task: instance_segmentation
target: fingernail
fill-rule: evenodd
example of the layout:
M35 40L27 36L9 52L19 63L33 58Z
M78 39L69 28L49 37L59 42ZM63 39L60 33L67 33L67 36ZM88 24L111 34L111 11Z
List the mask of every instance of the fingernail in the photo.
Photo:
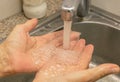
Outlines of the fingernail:
M36 21L37 23L38 19L37 18L33 18L32 21Z
M114 73L119 73L120 72L120 68L113 68L112 71Z

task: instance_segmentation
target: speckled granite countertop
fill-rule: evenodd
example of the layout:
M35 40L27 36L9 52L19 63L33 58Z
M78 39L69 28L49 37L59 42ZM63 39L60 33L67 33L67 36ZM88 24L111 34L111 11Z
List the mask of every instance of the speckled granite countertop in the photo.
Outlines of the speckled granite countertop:
M27 21L28 19L25 17L23 12L16 14L8 18L1 20L0 21L0 40L2 40L7 37L12 30L15 26L15 25L23 23ZM62 0L47 0L48 8L46 16L47 17L53 14L60 9L60 7Z

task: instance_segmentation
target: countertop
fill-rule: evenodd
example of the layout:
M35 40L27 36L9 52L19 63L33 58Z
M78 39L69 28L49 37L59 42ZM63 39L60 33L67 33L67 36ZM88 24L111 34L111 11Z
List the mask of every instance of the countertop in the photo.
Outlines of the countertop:
M0 21L0 41L6 38L17 24L25 23L28 19L29 21L29 19L25 17L23 12L19 12L21 13L18 13L8 18L1 20ZM47 6L48 10L47 8L47 13L45 17L44 18L49 16L53 14L59 10L61 5L62 0L47 0L47 4L48 8Z

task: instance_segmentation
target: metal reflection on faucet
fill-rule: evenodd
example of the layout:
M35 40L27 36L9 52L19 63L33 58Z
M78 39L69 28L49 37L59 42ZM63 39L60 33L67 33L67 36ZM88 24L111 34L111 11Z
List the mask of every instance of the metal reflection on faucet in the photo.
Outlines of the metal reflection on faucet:
M61 16L64 21L72 21L73 17L76 15L80 16L78 17L83 17L87 15L88 14L89 6L89 1L91 0L63 0L62 9Z

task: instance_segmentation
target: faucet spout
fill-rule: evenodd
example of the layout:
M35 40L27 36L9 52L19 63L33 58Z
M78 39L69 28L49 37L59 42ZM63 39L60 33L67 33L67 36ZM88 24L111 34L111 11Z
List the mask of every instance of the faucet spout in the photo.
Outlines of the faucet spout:
M80 2L80 0L63 0L62 9L61 16L64 21L72 21L73 16L76 14L77 9Z
M63 0L62 9L61 16L64 21L72 21L73 17L76 15L81 16L79 17L83 17L86 16L88 12L89 7L88 3L89 5L89 0Z

